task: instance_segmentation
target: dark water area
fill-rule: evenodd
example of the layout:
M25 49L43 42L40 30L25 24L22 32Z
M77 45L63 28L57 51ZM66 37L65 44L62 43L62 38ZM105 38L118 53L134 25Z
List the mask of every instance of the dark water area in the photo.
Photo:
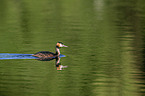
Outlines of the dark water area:
M32 59L22 59L0 60L0 96L71 96L145 96L145 43L145 0L130 0L126 1L116 0L84 0L43 0L38 1L30 0L1 0L0 7L0 53L10 53L33 54L40 51L48 51L55 52L55 47L57 42L60 41L70 47L66 48L60 48L61 53L67 57L49 61L43 61ZM60 71L57 70L56 62L68 67Z

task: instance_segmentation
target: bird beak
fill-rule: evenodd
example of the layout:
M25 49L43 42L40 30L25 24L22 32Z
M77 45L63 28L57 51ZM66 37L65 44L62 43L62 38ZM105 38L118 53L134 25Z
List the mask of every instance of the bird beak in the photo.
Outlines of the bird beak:
M63 47L67 47L69 46L63 45Z

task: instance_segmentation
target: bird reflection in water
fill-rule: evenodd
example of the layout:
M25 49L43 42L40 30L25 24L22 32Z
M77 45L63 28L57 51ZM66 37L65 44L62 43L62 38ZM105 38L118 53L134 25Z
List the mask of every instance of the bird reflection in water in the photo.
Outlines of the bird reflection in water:
M65 66L61 65L60 61L60 57L57 57L56 60L56 66L57 70L62 70L63 68L67 68L69 66Z
M61 65L60 61L61 57L57 56L59 57L52 58L48 57L50 58L42 58L44 57L40 58L37 58L37 60L43 61L47 61L56 60L55 65L56 65L56 69L59 70L63 70L63 69L68 67L69 66L65 66Z

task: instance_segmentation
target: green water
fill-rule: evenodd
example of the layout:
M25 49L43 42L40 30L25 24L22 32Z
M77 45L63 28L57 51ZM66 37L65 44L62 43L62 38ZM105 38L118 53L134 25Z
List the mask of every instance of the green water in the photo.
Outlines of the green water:
M41 51L50 51L55 52L55 44L59 41L70 47L66 48L61 48L61 54L66 55L66 57L61 59L61 64L68 67L61 71L56 70L55 60L51 61L25 60L0 60L0 96L71 96L145 96L145 54L144 56L145 48L145 26L145 4L144 0L127 0L129 1L113 0L36 0L1 0L0 7L0 53L11 53L32 54Z

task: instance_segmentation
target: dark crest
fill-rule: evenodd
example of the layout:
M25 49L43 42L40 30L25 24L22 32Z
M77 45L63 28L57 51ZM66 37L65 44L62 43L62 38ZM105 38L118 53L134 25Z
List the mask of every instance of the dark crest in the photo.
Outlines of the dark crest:
M63 43L59 41L58 43L64 44Z

